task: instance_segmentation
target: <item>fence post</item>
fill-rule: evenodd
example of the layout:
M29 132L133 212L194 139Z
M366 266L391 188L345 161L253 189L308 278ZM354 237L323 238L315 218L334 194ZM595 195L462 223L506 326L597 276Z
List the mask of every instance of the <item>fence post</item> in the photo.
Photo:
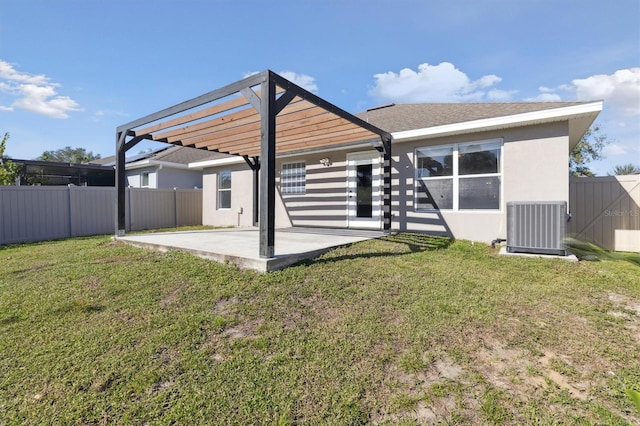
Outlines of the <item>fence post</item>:
M72 192L72 188L73 190L72 184L68 184L67 189L67 194L69 214L68 218L69 218L68 224L69 226L69 233L68 237L73 237L75 236L74 231L74 217L72 197L73 197Z
M128 226L128 232L131 232L132 228L132 199L131 195L132 189L130 188L126 188L126 191L128 203L127 215L128 219L124 222L129 225Z
M174 228L177 228L178 226L178 203L177 188L175 187L173 188L174 194Z

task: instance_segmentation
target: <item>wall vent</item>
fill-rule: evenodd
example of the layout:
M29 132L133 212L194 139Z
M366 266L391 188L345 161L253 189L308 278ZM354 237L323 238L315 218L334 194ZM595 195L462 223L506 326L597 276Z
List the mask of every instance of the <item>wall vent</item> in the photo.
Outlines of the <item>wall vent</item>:
M507 202L507 251L511 253L515 252L543 254L567 255L563 240L566 232L567 214L567 202Z

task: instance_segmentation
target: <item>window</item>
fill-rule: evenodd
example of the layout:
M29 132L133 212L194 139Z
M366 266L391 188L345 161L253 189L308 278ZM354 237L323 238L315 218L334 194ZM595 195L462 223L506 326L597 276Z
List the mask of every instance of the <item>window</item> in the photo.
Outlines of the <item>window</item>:
M140 176L140 186L143 187L148 187L149 185L149 172L142 172Z
M306 190L306 166L305 162L298 162L294 163L287 163L283 164L280 179L281 194L304 194Z
M223 170L218 173L218 209L226 209L231 208L231 171L227 170Z
M501 157L502 141L485 141L466 144L459 144L443 147L424 148L416 150L416 210L500 210L501 176Z
M445 209L453 209L453 147L443 147L441 148L430 148L417 150L417 172L416 181L417 185L416 192L418 194L416 202L416 209L420 210Z

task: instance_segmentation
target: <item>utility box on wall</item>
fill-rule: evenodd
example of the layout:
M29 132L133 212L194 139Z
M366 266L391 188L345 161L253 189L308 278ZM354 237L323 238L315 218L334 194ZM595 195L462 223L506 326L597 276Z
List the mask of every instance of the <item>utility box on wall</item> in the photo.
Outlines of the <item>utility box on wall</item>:
M541 254L567 255L563 240L566 234L567 212L567 203L563 201L552 201L548 202L507 202L507 251L511 253L515 252Z

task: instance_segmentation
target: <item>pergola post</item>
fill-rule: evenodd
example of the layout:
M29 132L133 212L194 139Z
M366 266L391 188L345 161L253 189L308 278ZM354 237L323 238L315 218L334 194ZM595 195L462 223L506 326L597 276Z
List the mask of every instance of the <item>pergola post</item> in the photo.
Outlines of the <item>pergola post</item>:
M116 134L116 189L116 237L121 237L125 235L126 229L126 152L145 138L145 135L135 137L127 142L126 140L128 131L118 131Z
M266 78L261 84L261 100L260 107L261 129L260 154L259 193L259 257L264 258L274 258L275 222L275 164L276 114L275 81L268 71Z
M253 170L253 214L252 218L253 222L253 226L258 226L259 222L259 193L260 171L260 161L259 157L254 157L254 161L255 167Z
M115 172L116 182L116 224L116 237L120 237L125 235L126 225L126 194L125 190L126 186L125 182L126 178L125 169L125 156L126 152L125 145L126 132L118 132L116 135L116 168Z
M260 178L259 174L260 168L260 157L254 157L250 158L247 156L243 156L246 162L249 166L252 171L253 178L252 195L253 204L252 213L252 222L253 226L258 226L259 220L259 184Z

